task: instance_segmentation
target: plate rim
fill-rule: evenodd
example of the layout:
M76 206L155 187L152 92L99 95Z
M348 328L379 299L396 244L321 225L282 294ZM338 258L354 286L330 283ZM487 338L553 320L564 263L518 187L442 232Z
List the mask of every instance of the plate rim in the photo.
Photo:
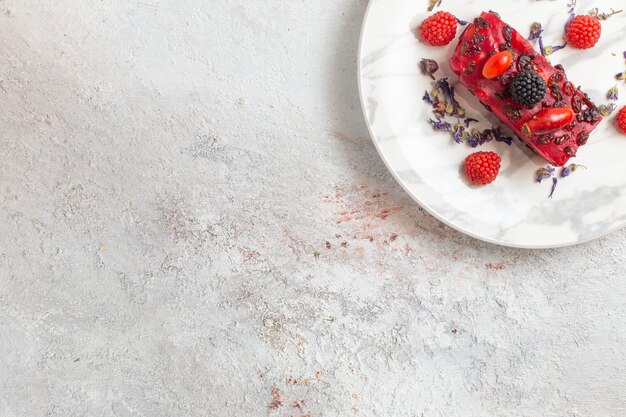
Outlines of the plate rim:
M621 223L598 234L585 239L545 245L541 244L536 245L522 244L518 244L514 242L504 241L496 239L476 233L444 217L411 192L405 183L390 166L380 147L368 118L362 82L361 64L365 30L369 19L373 4L380 0L369 0L361 24L357 54L357 79L359 94L359 99L362 113L370 138L373 143L376 150L387 169L395 180L410 197L415 202L430 215L442 223L455 230L475 239L495 245L512 248L537 250L542 249L549 249L564 248L584 244L604 237L626 226L626 221Z

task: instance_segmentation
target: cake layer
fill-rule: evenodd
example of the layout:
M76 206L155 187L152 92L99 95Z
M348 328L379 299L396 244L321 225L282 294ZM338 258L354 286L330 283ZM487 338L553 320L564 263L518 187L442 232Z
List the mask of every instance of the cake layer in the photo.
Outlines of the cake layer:
M491 111L506 125L514 131L519 138L551 164L562 166L577 153L579 146L586 144L590 134L602 119L598 108L590 101L589 97L567 79L564 69L560 65L552 66L546 58L535 51L529 41L518 32L502 21L496 12L484 12L465 29L450 61L451 69L459 76L460 80L481 102L487 109ZM539 102L530 106L521 105L518 90L513 91L518 95L516 101L512 98L510 84L519 73L534 72L545 81L545 94ZM485 69L485 65L490 58L503 51L509 51L511 55L501 54L491 60ZM494 72L498 67L506 69L502 73ZM542 90L535 89L534 94L543 94Z

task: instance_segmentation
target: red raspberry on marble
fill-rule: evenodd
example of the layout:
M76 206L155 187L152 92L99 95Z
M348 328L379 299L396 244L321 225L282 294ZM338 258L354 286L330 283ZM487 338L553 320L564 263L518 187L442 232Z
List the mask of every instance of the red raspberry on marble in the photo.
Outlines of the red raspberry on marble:
M626 106L624 106L618 113L616 118L619 129L625 134L626 134Z
M501 159L499 155L494 152L480 152L476 152L465 158L465 171L469 179L475 184L480 185L484 185L492 183L496 178L499 172Z
M566 30L567 39L570 45L579 49L587 49L593 47L598 41L601 35L601 24L599 20L589 15L580 15L575 17L568 26Z
M443 46L448 44L455 38L458 22L455 16L447 12L440 11L424 20L419 27L419 33L426 43L435 46Z

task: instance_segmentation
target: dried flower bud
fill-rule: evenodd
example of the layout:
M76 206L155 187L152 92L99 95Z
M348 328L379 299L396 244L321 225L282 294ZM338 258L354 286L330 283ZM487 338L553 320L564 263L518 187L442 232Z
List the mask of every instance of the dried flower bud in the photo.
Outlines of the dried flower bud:
M424 75L428 75L434 80L436 79L435 78L433 74L439 69L439 66L436 61L435 61L431 59L422 59L420 62L420 68L422 72Z

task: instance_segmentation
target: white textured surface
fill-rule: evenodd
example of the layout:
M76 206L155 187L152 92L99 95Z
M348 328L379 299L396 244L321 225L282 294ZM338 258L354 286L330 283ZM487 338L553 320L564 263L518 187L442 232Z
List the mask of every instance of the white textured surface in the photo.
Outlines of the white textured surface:
M626 408L626 299L624 231L580 247L533 252L495 247L458 234L418 209L388 174L367 136L356 93L356 45L365 2L349 0L304 1L180 0L158 1L0 0L0 124L0 416L139 416L437 416L623 416Z

